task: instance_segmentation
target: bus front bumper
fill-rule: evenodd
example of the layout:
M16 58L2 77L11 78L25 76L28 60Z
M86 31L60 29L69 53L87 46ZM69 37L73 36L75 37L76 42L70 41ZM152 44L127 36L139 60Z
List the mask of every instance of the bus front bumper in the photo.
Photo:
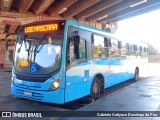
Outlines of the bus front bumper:
M26 89L18 87L17 87L12 84L11 87L11 91L12 95L17 96L15 97L20 97L33 100L44 102L50 103L63 104L64 104L64 89L59 88L59 89L52 91L39 91Z

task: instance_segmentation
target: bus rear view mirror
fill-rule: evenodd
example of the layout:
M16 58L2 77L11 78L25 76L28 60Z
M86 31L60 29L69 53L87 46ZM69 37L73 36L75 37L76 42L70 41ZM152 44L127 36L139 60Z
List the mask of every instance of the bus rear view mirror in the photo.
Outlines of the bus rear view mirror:
M7 34L5 37L6 46L6 50L8 50L8 38L10 35L11 34Z
M77 47L79 46L80 38L80 36L78 35L74 35L73 38L74 46Z
M75 59L79 59L79 48L80 40L80 36L78 35L74 35L73 37L74 49Z

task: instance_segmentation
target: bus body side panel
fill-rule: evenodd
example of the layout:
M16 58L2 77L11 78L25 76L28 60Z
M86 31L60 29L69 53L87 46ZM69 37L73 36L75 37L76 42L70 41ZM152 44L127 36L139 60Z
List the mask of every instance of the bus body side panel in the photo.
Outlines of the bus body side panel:
M104 79L104 88L108 88L109 87L117 84L123 81L123 75L120 70L121 65L120 62L121 60L119 58L109 59L105 58L107 59L98 59L94 60L93 64L90 65L90 75L94 76L92 77L92 81L94 77L98 74L99 74L103 75Z
M128 55L126 58L117 57L113 58L99 59L95 59L97 60L92 59L92 42L92 38L87 38L86 36L92 37L91 36L91 34L97 34L104 36L107 36L108 34L109 33L101 32L86 25L80 24L72 21L68 21L70 22L70 25L72 25L81 29L88 31L90 34L87 34L87 32L81 34L80 36L88 39L87 43L88 42L89 42L87 50L89 50L89 54L90 54L88 61L82 64L78 64L71 68L70 70L66 71L66 87L65 94L66 94L65 98L65 102L66 102L77 99L90 94L91 85L94 78L97 74L99 74L103 75L104 79L104 88L108 88L109 87L117 84L130 79L134 77L135 68L138 66L137 62L135 62L136 60L136 58L134 59ZM81 81L86 80L87 80L86 84L83 82ZM81 83L76 81L80 81L83 83ZM88 75L88 79L87 77Z
M122 80L122 75L120 70L121 64L120 65L121 59L119 58L111 58L110 61L111 65L110 70L111 68L111 75L116 77L114 78L116 79L112 79L111 81L111 85L114 85L120 83Z
M136 61L136 59L131 57L131 55L129 60L128 58L128 64L127 65L128 71L127 76L128 74L128 79L130 79L134 78L134 74L136 66L137 66Z
M121 69L122 77L123 81L125 81L129 79L128 72L129 56L129 55L124 56L126 57L121 57Z
M110 59L106 59L108 58L104 59L99 59L93 60L93 64L90 65L90 74L92 75L92 79L91 77L92 81L96 75L99 74L103 75L104 79L104 88L106 88L112 86L112 80L115 80L115 77L112 72L114 71L111 71L111 66L112 66L110 62Z

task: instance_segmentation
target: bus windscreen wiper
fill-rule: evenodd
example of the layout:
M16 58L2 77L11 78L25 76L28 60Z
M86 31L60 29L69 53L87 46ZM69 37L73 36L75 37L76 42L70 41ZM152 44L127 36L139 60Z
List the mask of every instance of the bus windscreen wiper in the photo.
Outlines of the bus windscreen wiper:
M44 45L45 42L43 41L45 41L48 34L46 34L42 37L41 41L40 39L38 43L38 39L36 43L35 43L34 56L34 62L35 60L36 54L40 52L40 51ZM40 47L39 48L39 46L40 46Z
M39 53L42 48L44 45L46 38L48 34L45 34L42 38L40 41L39 39L39 43L37 39L38 44L37 42L35 46L34 52Z

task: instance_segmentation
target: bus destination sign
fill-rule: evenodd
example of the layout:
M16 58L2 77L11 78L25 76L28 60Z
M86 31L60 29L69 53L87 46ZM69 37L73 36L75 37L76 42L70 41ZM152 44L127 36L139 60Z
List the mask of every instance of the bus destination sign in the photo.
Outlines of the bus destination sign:
M59 24L55 23L51 23L53 24L44 24L36 25L28 26L24 27L24 30L23 31L25 34L32 33L46 32L50 32L57 31L59 28Z

